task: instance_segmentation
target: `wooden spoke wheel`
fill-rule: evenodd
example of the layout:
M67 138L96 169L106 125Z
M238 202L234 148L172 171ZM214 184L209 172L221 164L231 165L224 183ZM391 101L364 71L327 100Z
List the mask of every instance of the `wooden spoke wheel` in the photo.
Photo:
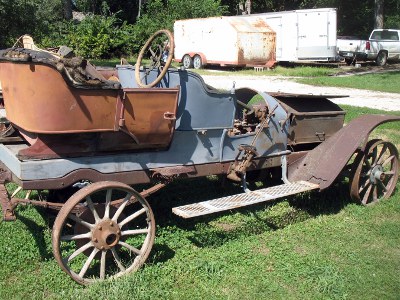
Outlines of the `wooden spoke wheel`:
M359 201L364 205L374 204L382 199L386 199L392 195L395 189L399 174L398 171L398 152L395 146L391 143L376 139L368 142L365 151L358 153L353 164L350 188L351 197L355 200Z
M146 200L132 188L122 183L105 181L92 184L78 191L68 199L58 214L54 224L52 235L53 252L56 260L62 269L76 281L81 284L87 284L97 280L119 277L136 270L145 262L153 246L155 234L155 223L152 211Z
M135 68L135 76L137 84L141 87L148 88L157 85L165 75L172 61L174 46L174 40L171 32L167 30L159 30L149 38L141 50L138 57ZM158 70L158 75L152 82L148 75L154 70ZM149 59L149 63L144 66L144 59Z

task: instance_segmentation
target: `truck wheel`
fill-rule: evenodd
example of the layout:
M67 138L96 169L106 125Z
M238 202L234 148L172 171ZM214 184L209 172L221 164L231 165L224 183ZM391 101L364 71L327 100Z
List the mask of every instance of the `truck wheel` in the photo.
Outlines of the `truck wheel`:
M349 66L355 63L353 62L356 61L352 58L346 58L345 61L345 63Z
M193 67L193 61L191 57L187 54L183 56L182 62L185 69L188 69Z
M387 52L383 51L380 51L378 54L377 58L376 59L376 65L378 66L382 66L386 65L387 61L387 56L388 56Z
M195 55L193 59L193 65L195 69L201 69L203 67L203 63L201 57L199 55Z

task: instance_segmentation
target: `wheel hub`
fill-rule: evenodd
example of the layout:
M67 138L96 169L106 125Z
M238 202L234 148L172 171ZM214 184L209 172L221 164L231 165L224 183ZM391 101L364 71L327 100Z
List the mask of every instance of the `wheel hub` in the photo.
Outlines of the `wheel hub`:
M371 172L370 177L370 181L374 184L378 183L376 182L378 181L382 181L386 178L386 174L385 174L382 166L381 165L377 165L375 166L374 166Z
M92 240L93 244L97 249L102 250L107 250L117 245L121 237L121 231L117 223L109 219L107 219L99 222L93 230L92 233Z

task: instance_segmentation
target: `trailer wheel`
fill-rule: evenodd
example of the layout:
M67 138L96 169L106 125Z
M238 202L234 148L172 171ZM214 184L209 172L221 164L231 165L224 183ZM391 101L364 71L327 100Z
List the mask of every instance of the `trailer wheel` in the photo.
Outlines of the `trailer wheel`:
M152 211L146 200L137 191L122 183L105 181L92 184L76 192L64 205L56 218L53 229L52 236L53 253L57 262L63 270L76 281L81 284L87 284L99 280L118 277L137 270L146 260L154 243L155 231L155 223Z
M189 57L191 56L187 54L185 55L184 55L182 60L184 68L187 69L189 69L193 67L193 61L191 57Z
M386 51L380 51L377 56L376 61L375 60L377 66L382 66L386 65L387 61L387 59L388 55Z
M351 175L350 193L352 198L357 201L359 201L364 205L373 204L383 199L390 197L394 192L399 175L398 170L398 152L396 148L392 143L383 141L378 139L368 141L364 152L359 152L354 160Z
M200 55L195 55L193 59L193 65L195 69L201 69L203 67L203 63L202 59Z

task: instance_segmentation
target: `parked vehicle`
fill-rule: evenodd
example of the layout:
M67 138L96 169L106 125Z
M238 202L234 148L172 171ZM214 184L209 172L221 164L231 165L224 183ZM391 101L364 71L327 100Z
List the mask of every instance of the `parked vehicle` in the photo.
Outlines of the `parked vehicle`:
M365 50L366 40L364 40L354 36L339 36L337 40L337 47L338 55L344 58L346 63L349 65L355 63L357 59L360 60L364 60L366 57Z
M242 184L244 193L173 208L175 214L184 218L195 217L271 200L310 190L324 190L344 176L349 176L351 197L365 205L387 198L394 192L398 177L398 151L392 143L379 139L368 140L370 132L381 123L400 120L400 116L380 115L364 115L343 127L345 111L328 99L336 96L322 95L260 92L247 88L220 91L208 86L198 74L181 69L169 68L172 60L172 50L164 63L162 58L167 47L174 47L171 32L161 30L151 37L140 52L136 66L125 64L110 70L96 69L87 61L79 57L66 58L44 51L16 47L0 51L0 74L7 120L16 131L12 134L2 130L0 137L0 201L5 222L15 220L15 207L27 203L59 212L54 222L52 237L53 254L61 269L79 283L86 284L99 280L118 277L137 270L147 259L154 243L156 225L153 212L146 197L179 178L192 178L217 174ZM282 185L251 191L248 187L247 172L252 170L281 171ZM12 182L24 189L48 190L40 200L22 199L8 194L5 184ZM151 183L150 187L139 192L130 185ZM144 58L148 58L149 65L143 65Z
M263 19L276 33L276 61L281 62L314 61L336 61L337 53L336 47L337 33L337 16L335 8L321 8L319 9L314 9L298 10L255 14Z
M355 63L357 61L374 61L379 66L383 66L389 61L400 61L400 42L399 38L400 34L400 30L394 29L376 29L372 31L368 40L350 40L340 39L338 40L339 48L339 55L344 58L347 64Z
M275 62L320 61L335 61L337 57L336 42L337 23L336 18L336 9L332 8L298 10L238 16L183 20L176 21L174 25L175 51L175 60L182 63L184 67L189 68L193 67L199 68L207 64L250 66L259 65L273 66Z
M174 29L175 49L174 53L175 61L181 62L185 68L194 68L198 69L210 64L225 66L257 66L262 65L267 66L271 66L275 64L275 32L259 17L214 17L210 18L182 20L174 22Z

